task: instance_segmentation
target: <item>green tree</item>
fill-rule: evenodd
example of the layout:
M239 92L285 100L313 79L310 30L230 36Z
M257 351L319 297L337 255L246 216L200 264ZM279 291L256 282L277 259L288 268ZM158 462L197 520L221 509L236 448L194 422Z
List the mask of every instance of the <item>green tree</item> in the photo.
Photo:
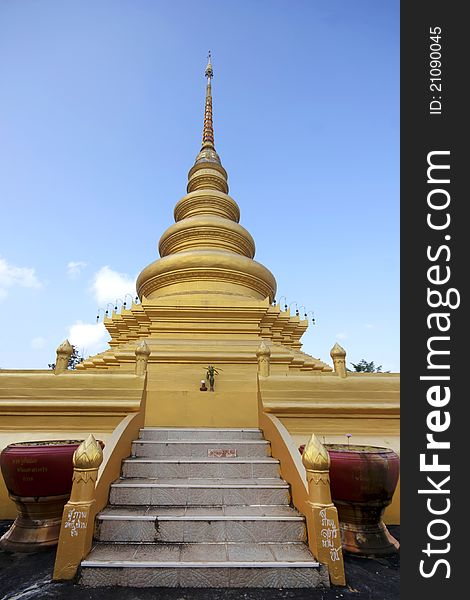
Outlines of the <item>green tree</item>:
M351 363L354 372L361 372L374 373L374 372L378 373L382 372L382 365L376 367L373 361L368 362L363 358L359 363L355 364L356 363Z
M77 365L81 363L84 359L84 357L80 354L78 349L76 346L72 346L73 350L71 356L70 356L67 368L73 370L75 369ZM56 363L50 363L52 364L48 364L48 367L53 370L55 369Z

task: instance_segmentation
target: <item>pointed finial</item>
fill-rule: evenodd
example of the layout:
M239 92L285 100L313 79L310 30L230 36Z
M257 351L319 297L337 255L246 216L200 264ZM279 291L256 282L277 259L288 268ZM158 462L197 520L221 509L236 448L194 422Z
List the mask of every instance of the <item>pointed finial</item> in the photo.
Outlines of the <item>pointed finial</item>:
M209 49L208 54L208 62L205 71L205 76L209 79L211 79L213 76L213 70L211 60L211 53Z
M73 347L70 343L68 339L66 339L58 346L57 351L57 353L64 354L69 354L73 351Z
M103 458L103 453L101 447L91 433L80 445L75 451L73 457L73 464L76 469L96 469L101 465Z
M313 434L305 447L302 456L302 461L307 471L328 471L330 464L330 459L327 450L319 440L315 434Z
M345 358L346 356L346 352L338 342L336 342L332 348L330 352L330 356L333 358L340 357Z
M54 373L57 374L64 372L67 370L70 358L73 352L73 347L67 339L58 346L56 353L56 361L54 369Z
M258 357L259 356L270 356L271 354L271 352L267 345L265 343L262 339L256 353Z
M207 79L205 104L204 115L204 121L202 141L202 147L196 158L195 164L206 162L212 162L221 164L220 158L215 150L214 141L214 135L212 109L212 101L211 80L213 76L213 69L211 59L211 53L209 50L208 57L208 62L205 71L205 75Z
M147 365L148 361L151 351L148 345L145 340L142 340L137 347L135 351L136 358L135 373L136 375L141 376L145 375L147 369Z
M149 347L145 340L142 340L137 347L135 351L136 355L140 355L149 356L151 352Z
M267 377L270 375L270 363L271 351L262 339L256 353L258 361L258 373L260 376Z
M204 118L203 137L202 141L203 145L208 145L212 148L214 148L214 135L212 117L212 106L211 83L211 79L213 76L213 71L211 61L211 55L209 51L208 62L205 72L207 79L206 96Z
M334 368L335 371L340 378L347 378L346 359L346 351L336 342L330 352L330 355L333 360Z

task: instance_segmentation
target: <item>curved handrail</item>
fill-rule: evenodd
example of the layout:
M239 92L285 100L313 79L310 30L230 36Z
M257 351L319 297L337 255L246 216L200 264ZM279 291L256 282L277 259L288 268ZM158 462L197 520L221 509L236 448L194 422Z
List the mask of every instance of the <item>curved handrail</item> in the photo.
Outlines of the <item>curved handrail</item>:
M305 516L309 548L314 557L328 566L331 583L338 585L345 585L344 567L341 549L341 542L339 538L339 549L335 547L333 555L322 545L323 523L324 515L329 515L328 523L333 523L332 532L338 539L339 529L336 509L331 502L325 503L325 498L330 497L328 470L324 471L321 483L317 483L315 479L308 481L306 471L299 453L298 449L288 431L282 423L275 415L264 412L263 404L258 379L258 406L259 426L265 437L271 444L272 456L280 461L281 476L290 485L293 506ZM328 493L324 494L318 485L326 485Z
M76 477L77 468L74 464L74 478L70 500L65 506L62 520L53 576L53 580L69 580L74 578L82 559L88 555L92 547L95 517L108 503L109 492L111 484L120 476L122 460L129 456L132 441L138 437L139 431L144 426L146 397L146 380L145 378L142 396L138 411L126 415L118 424L107 441L102 454L102 461L99 468L81 470Z

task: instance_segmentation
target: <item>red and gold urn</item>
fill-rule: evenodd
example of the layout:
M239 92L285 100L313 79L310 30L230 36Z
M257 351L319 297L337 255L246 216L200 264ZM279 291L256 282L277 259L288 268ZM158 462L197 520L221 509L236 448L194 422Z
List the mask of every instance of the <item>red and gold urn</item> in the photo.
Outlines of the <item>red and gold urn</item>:
M13 443L6 447L0 455L0 464L3 477L11 499L15 502L17 509L17 517L12 526L0 540L0 546L8 551L31 552L57 545L59 535L63 509L70 495L72 485L73 465L73 455L82 440L57 440Z
M355 554L369 556L379 556L396 552L399 548L399 543L390 533L382 520L385 508L391 503L399 478L399 457L393 450L374 446L339 444L324 444L329 453L330 461L329 475L332 500L337 508L340 524L343 550ZM305 445L301 445L298 450L303 453Z
M389 532L382 519L385 508L390 504L399 478L399 456L391 449L369 446L333 444L325 444L330 457L330 482L332 499L338 510L343 545L343 549L354 554L381 556L395 552L399 549L399 543Z

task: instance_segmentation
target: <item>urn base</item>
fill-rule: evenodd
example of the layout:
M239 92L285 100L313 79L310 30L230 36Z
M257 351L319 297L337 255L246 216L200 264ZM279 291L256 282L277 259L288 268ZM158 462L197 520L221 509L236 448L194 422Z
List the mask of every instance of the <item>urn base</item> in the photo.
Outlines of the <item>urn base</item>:
M338 510L339 517L343 551L358 555L369 556L382 556L395 553L399 550L400 544L390 533L382 520L382 516L385 508L384 503L367 503L340 501L335 499L334 502Z
M16 496L10 493L10 498L15 502L18 515L11 527L0 539L0 547L4 550L12 552L35 552L47 549L57 544L59 536L63 511L64 507L70 496L69 494L36 498Z

